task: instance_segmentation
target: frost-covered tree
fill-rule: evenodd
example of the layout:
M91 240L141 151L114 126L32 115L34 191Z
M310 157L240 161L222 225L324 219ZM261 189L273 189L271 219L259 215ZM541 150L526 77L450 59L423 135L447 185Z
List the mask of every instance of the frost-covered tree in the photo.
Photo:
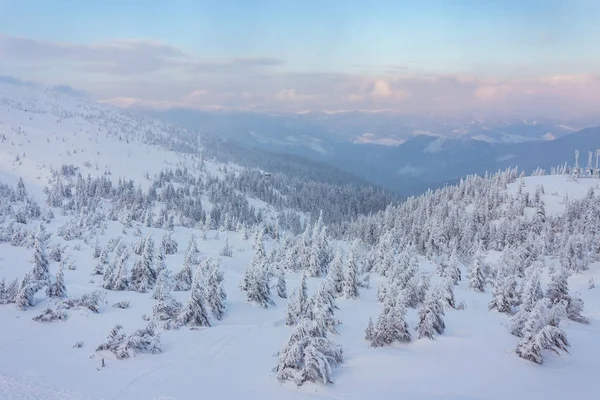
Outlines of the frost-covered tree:
M284 270L280 268L277 275L277 293L279 297L284 299L287 298L287 292L286 285L285 272Z
M446 277L439 288L440 294L439 293L440 298L444 305L454 309L456 308L456 303L454 291L454 282L452 278Z
M67 297L67 292L64 279L64 266L60 263L59 269L56 275L55 280L48 285L46 289L46 293L47 297L54 298L63 298Z
M567 318L573 321L581 323L589 323L589 319L581 314L584 307L583 299L569 295L568 272L563 268L559 266L551 276L551 281L548 285L546 293L546 297L550 300L552 304L557 304L563 302L565 305Z
M130 286L133 290L144 293L151 289L154 285L156 281L156 272L154 269L154 242L151 235L147 235L144 240L143 250L140 259L136 261L131 271Z
M321 285L315 294L314 294L310 303L312 310L309 310L309 317L315 321L317 328L322 330L325 332L338 333L336 328L340 322L334 317L335 311L338 308L335 303L335 298L331 287L327 281L324 281Z
M553 306L548 298L538 301L530 313L524 325L522 339L519 343L516 350L516 354L520 357L539 364L543 363L542 350L549 350L558 354L560 350L568 353L568 349L569 344L564 331L558 327L558 323L552 315L556 315L556 313L552 313Z
M343 284L344 296L349 299L353 299L358 297L358 266L355 259L355 246L354 244L350 250L349 250L344 270L344 279Z
M15 299L15 303L18 308L22 310L26 310L27 308L35 306L35 295L43 286L43 282L36 280L28 280L24 279L21 287L17 294Z
M174 277L174 284L173 291L187 291L191 289L193 280L193 274L191 264L188 262L184 262L184 266Z
M285 311L285 321L286 325L291 326L295 325L298 321L300 317L300 313L298 309L298 291L293 288L289 296Z
M226 294L223 287L224 276L218 267L220 267L219 260L209 259L205 261L206 265L206 270L208 271L207 282L207 302L213 315L217 320L221 320L225 313L225 306L224 302L226 299Z
M178 245L176 241L172 238L172 236L170 232L166 232L163 236L161 240L161 245L160 247L164 253L165 254L169 255L170 254L174 254L176 253L178 249Z
M477 292L484 292L485 290L486 279L484 262L485 254L480 245L476 251L472 261L469 267L468 286Z
M172 289L172 279L170 271L164 268L159 274L157 280L151 299L160 300L171 293L170 292Z
M433 340L437 334L442 334L445 329L445 324L443 318L444 312L443 307L437 293L433 290L428 296L424 304L419 310L418 317L419 315L419 322L416 328L419 338L423 338L426 337Z
M329 267L328 272L327 278L330 282L332 286L335 295L339 296L343 294L344 275L343 265L344 267L344 262L341 250L339 246L338 246Z
M177 323L179 326L183 326L200 327L198 326L210 327L210 322L207 309L206 293L206 289L202 280L202 267L198 266L195 274L190 296L177 318Z
M391 344L396 341L403 342L409 342L411 338L408 325L406 321L406 309L401 297L398 296L396 290L392 290L387 296L381 312L375 325L375 327L371 334L370 345L373 347L379 347Z
M98 261L92 273L92 275L104 275L106 267L109 263L109 257L108 252L106 247L104 247L99 251Z
M299 386L308 381L328 383L333 383L333 368L343 361L343 352L341 347L333 343L325 337L321 336L315 322L308 319L302 319L295 328L290 338L284 345L282 349L279 353L279 361L276 370L278 379L281 381L291 380Z
M501 313L512 314L512 308L518 303L517 294L517 282L515 278L516 271L505 265L499 265L496 275L496 278L493 291L493 298L488 307L489 310L496 310Z
M232 257L233 253L232 247L229 245L228 238L227 239L226 237L224 246L221 250L219 254L222 256L227 257Z
M365 339L369 341L372 341L374 336L374 325L372 319L373 318L369 318L369 321L365 330Z
M41 282L48 282L49 278L49 261L46 252L46 248L47 238L45 229L42 224L40 224L38 230L34 236L33 251L33 257L32 261L33 265L32 272L32 279Z
M257 264L248 266L248 269L246 281L246 294L248 301L255 302L264 308L268 308L270 306L275 304L271 298L269 275L269 269L264 256Z

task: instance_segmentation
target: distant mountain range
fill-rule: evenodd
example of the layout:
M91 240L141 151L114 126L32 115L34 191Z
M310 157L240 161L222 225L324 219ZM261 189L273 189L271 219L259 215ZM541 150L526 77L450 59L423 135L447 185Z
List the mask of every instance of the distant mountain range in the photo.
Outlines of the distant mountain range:
M166 121L214 134L232 142L273 152L292 154L328 163L404 195L418 194L429 188L456 181L466 174L494 171L511 166L517 166L529 173L539 166L548 169L552 166L574 161L574 149L580 150L583 160L587 162L587 152L600 148L600 128L580 129L599 123L593 120L570 120L550 119L527 121L522 119L480 120L452 117L405 116L389 112L311 112L292 114L271 114L244 112L210 112L182 109L171 109L163 111L142 111Z

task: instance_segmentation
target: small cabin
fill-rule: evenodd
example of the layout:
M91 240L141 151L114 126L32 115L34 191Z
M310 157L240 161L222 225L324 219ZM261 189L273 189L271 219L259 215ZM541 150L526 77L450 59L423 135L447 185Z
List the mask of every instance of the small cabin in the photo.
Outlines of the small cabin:
M272 178L272 174L267 172L263 173L263 178L268 181L270 181Z

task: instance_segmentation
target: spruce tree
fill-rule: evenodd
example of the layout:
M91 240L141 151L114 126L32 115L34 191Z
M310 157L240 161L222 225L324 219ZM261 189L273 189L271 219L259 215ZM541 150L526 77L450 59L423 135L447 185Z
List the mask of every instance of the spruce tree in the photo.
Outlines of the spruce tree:
M56 298L63 298L67 297L67 293L65 284L64 279L64 268L63 264L59 264L59 269L57 273L54 281L47 286L46 293L47 297Z
M195 274L190 296L177 318L177 325L182 326L199 327L201 326L210 327L210 322L207 309L205 288L202 279L202 274L201 267L198 266Z
M478 249L475 254L471 263L469 267L469 281L468 283L470 288L477 292L484 292L486 282L484 262L484 254L482 250Z
M355 256L355 249L353 245L348 254L345 266L343 288L345 297L349 299L354 299L358 297L358 267L356 263Z
M47 239L45 229L41 223L34 237L33 251L33 260L32 279L42 282L49 282L49 261L46 252L46 241Z
M420 309L418 314L419 318L419 322L417 327L418 337L422 338L426 337L433 340L437 334L442 334L445 329L445 324L442 317L444 314L443 308L437 293L431 292L423 305Z
M223 286L224 276L219 267L219 261L217 260L208 259L204 262L208 265L205 267L208 271L207 284L207 302L213 315L217 320L221 320L225 313L225 309L224 300L226 300L226 295Z
M344 262L341 250L339 245L336 250L335 254L329 268L327 279L331 282L334 292L336 296L343 294L344 273L343 268Z
M285 276L285 272L284 270L280 268L278 272L277 283L277 293L279 297L284 299L287 298L287 293Z

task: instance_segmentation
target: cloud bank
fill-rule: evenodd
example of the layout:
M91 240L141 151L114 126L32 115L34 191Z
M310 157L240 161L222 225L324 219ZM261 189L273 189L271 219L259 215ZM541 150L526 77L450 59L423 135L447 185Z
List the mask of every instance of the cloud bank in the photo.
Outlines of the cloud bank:
M159 108L185 107L203 109L236 109L277 112L300 112L306 110L330 110L386 109L403 113L441 114L582 115L596 113L600 106L600 75L586 74L494 78L471 75L428 74L393 66L379 72L366 73L299 71L281 59L264 55L216 60L204 59L181 48L153 40L124 39L92 44L60 43L10 36L0 35L0 75L15 75L24 80L33 80L65 88L77 88L99 100L123 107L133 106Z

